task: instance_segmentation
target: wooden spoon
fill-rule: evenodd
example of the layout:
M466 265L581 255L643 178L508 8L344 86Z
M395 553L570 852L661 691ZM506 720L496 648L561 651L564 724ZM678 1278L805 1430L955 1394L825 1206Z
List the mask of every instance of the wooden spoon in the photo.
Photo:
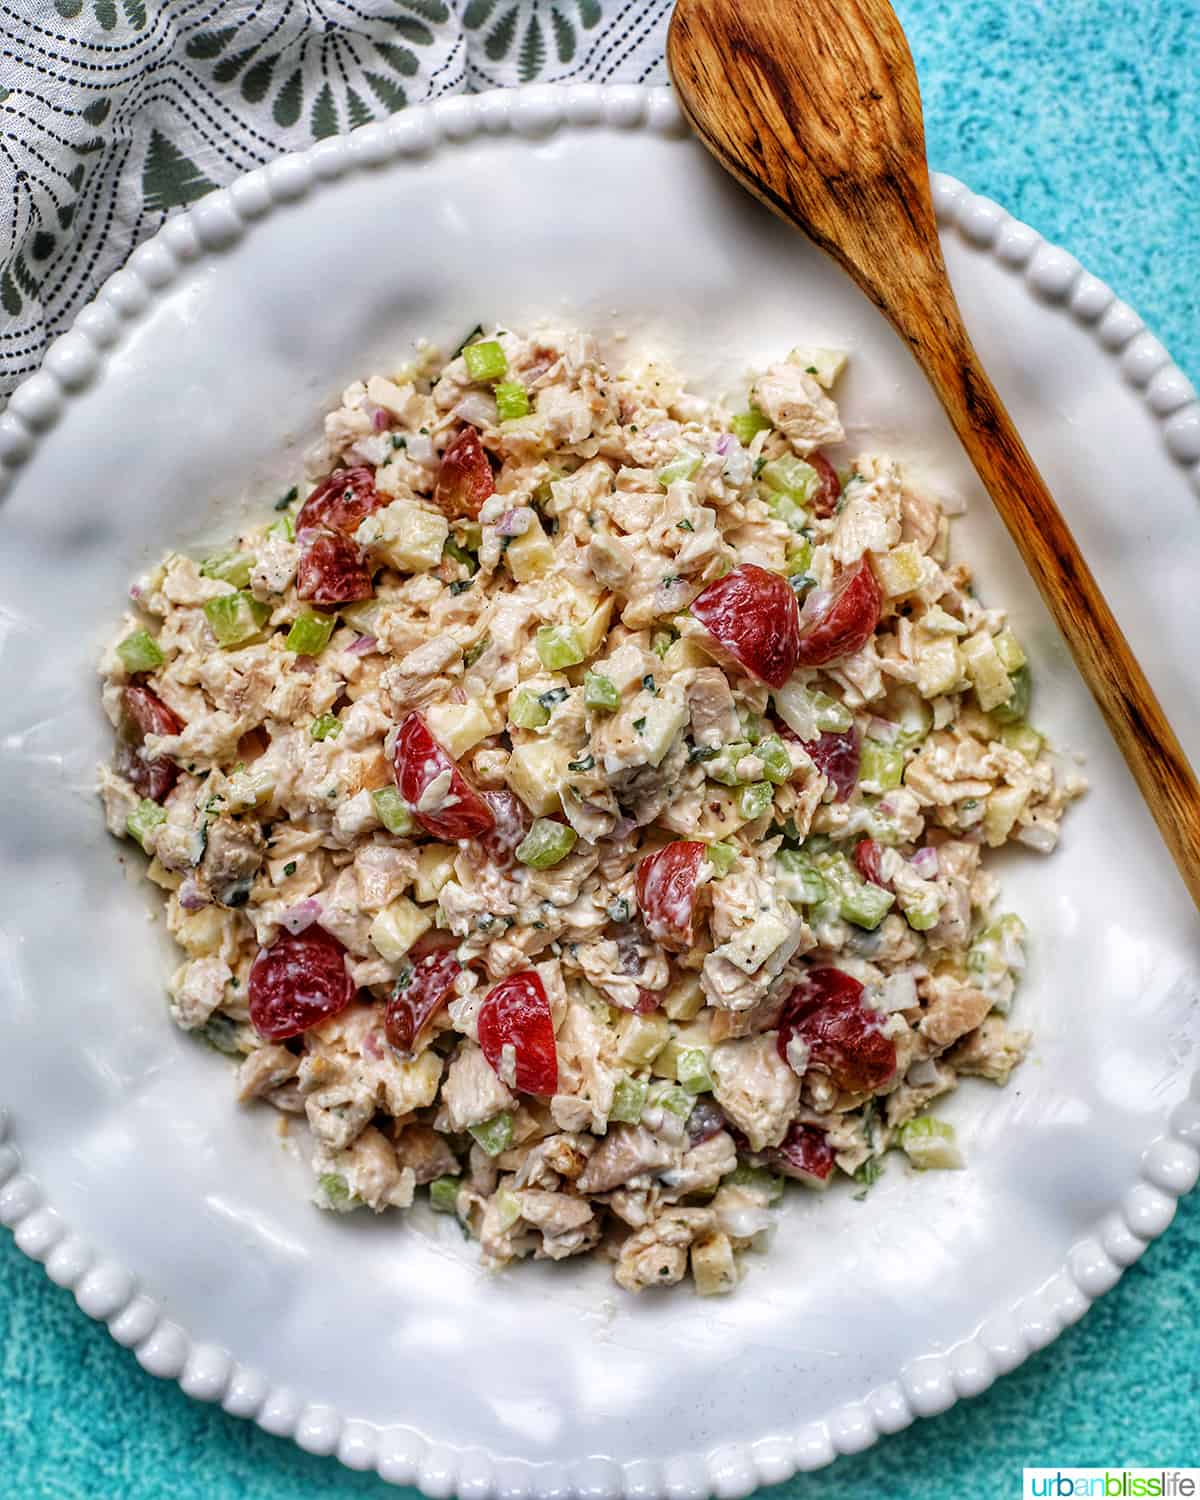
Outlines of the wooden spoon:
M946 273L935 221L925 150L922 112L915 70L902 29L887 0L677 0L667 40L668 64L682 107L703 143L728 171L775 212L801 229L842 266L902 335L928 379L1031 573L1136 780L1194 902L1200 907L1200 789L1179 743L1065 522L970 343Z

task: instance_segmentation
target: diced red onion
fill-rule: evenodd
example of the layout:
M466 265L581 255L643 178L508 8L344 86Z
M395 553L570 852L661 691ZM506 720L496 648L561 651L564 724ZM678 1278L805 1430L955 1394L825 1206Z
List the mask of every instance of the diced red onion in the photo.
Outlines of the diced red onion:
M308 898L283 912L279 918L279 924L291 934L296 935L304 931L316 921L322 912L321 904L314 898Z
M378 644L377 638L373 635L360 635L357 639L345 648L348 654L363 655L375 650Z
M496 525L496 531L498 535L506 537L515 537L523 535L529 530L532 520L532 513L528 507L520 507L503 512Z
M190 876L185 878L178 889L177 898L180 907L187 911L196 911L202 909L210 904L209 898L205 895L194 878Z
M715 448L716 453L723 455L727 453L732 445L734 440L732 434L723 434L718 441Z
M635 819L622 815L615 822L610 836L615 840L621 841L626 839L637 829L638 825Z
M129 596L132 601L136 603L141 603L143 597L143 589L136 583L129 588Z
M909 861L913 869L922 879L931 880L937 876L939 869L939 860L936 848L929 846L924 846L916 851Z
M390 415L382 408L376 408L372 419L373 427L375 432L382 432L387 430L390 425Z

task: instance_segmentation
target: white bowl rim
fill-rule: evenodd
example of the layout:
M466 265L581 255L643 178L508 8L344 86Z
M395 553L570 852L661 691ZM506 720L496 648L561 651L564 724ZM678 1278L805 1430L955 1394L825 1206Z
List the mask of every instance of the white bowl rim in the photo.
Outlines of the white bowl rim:
M1143 1150L1137 1175L1094 1233L1073 1245L1060 1269L960 1344L910 1360L894 1380L796 1430L649 1463L583 1457L569 1464L513 1464L473 1448L430 1443L416 1434L379 1429L325 1404L302 1405L221 1349L196 1342L139 1288L136 1271L105 1258L64 1222L22 1164L7 1112L0 1106L0 1221L56 1284L71 1289L84 1313L102 1322L151 1374L176 1380L187 1394L245 1417L315 1453L332 1454L355 1470L373 1469L390 1482L411 1484L430 1497L459 1493L515 1500L572 1495L682 1500L737 1496L819 1467L981 1391L1077 1320L1171 1222L1177 1200L1200 1177L1200 1074L1196 1072L1188 1095L1162 1121L1161 1133ZM368 171L399 157L452 148L481 134L506 132L536 141L558 131L609 126L667 136L687 129L669 88L635 85L537 85L442 98L283 157L208 195L138 248L48 350L41 369L17 387L0 419L0 498L73 397L101 377L109 352L180 271L241 237L264 215L352 172ZM1119 364L1121 376L1139 390L1170 454L1200 496L1200 402L1193 387L1135 312L1069 254L950 176L933 175L938 223L1025 281L1030 294L1059 306L1092 332L1101 353Z

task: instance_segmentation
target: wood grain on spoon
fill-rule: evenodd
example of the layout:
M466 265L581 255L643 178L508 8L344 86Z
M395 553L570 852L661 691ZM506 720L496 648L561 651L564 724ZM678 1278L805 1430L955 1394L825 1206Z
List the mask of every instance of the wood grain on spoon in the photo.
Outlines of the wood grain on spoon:
M972 347L946 274L932 202L916 73L901 27L886 0L677 0L668 38L668 63L683 108L704 144L742 184L836 259L897 328L930 382L1006 525L1113 733L1194 901L1200 907L1200 790L1184 753L1073 537Z

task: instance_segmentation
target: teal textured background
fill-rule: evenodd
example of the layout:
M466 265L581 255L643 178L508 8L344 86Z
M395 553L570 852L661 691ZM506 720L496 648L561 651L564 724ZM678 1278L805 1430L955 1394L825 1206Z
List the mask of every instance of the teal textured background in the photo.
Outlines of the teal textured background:
M1140 312L1194 381L1200 379L1200 3L1196 0L896 0L921 72L931 162L993 197L1079 258ZM903 1500L989 1500L1018 1495L1024 1464L1200 1464L1200 1196L1185 1200L1171 1229L1080 1324L980 1397L825 1471L779 1488L780 1500L847 1500L870 1492ZM302 1452L150 1378L2 1235L0 1247L0 1496L36 1500L311 1500L394 1497L401 1492Z

